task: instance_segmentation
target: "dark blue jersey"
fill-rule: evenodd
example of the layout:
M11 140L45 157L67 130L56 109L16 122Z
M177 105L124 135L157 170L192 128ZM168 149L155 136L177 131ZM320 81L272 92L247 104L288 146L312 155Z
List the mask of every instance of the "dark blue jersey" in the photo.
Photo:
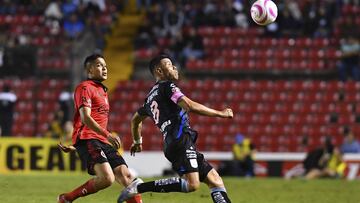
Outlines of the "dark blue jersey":
M154 122L163 134L164 138L164 147L165 147L174 141L178 139L183 135L183 131L190 128L189 123L188 114L180 106L176 105L180 98L184 96L184 95L180 90L173 82L169 81L160 81L155 84L148 94L144 104L141 108L137 111L139 115L151 117Z

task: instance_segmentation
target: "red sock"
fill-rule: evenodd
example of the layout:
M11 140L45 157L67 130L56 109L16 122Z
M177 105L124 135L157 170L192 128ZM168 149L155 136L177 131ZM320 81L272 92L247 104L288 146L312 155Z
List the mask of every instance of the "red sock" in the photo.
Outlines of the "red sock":
M126 201L126 203L142 203L142 199L140 194L137 195Z
M84 184L77 188L71 192L65 194L65 199L69 201L72 201L80 197L95 193L99 190L96 190L95 187L95 182L91 179Z

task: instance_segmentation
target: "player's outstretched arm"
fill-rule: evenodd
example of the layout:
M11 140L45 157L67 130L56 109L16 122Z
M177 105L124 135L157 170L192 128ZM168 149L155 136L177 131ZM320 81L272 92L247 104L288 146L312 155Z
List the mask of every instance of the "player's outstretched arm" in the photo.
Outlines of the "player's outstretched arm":
M232 109L228 108L225 109L220 111L205 106L192 100L185 96L184 96L178 101L178 105L188 112L194 112L200 115L208 116L213 117L231 118L233 117L233 113Z
M142 116L140 115L136 112L133 116L131 122L131 132L133 139L133 143L130 149L131 156L132 154L134 157L136 152L141 152L142 150L142 138L141 134L142 124L143 120L145 120L146 116Z
M105 136L115 149L119 149L121 146L121 141L119 137L115 135L113 135L105 129L102 128L91 116L91 108L87 107L81 107L79 110L82 123L92 130L101 135Z

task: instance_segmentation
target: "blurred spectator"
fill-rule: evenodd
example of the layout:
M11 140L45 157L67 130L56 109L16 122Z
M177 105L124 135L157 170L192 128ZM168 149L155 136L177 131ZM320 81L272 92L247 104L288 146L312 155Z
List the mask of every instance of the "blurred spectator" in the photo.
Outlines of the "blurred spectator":
M349 35L359 36L360 34L360 26L353 26L356 25L356 18L355 18L351 15L346 15L342 17L343 21L344 22L340 21L340 25L338 26L339 28L339 32L340 36L344 37L345 36L351 36Z
M17 98L15 94L11 92L10 86L6 85L3 88L2 92L0 92L0 135L5 136L11 136L12 134L13 117L14 113L14 109Z
M180 68L180 69L184 67L186 59L185 59L183 51L185 44L185 40L183 35L182 32L178 32L177 35L170 40L170 49L172 49L168 51L173 59L175 59L173 60L180 63L181 64L177 67Z
M61 127L62 126L64 126L66 122L70 121L72 120L73 110L73 94L70 87L69 87L65 89L60 93L58 101L60 105L60 110L62 113Z
M134 45L136 49L143 48L150 48L154 47L156 42L156 38L154 34L152 29L153 29L152 25L148 18L145 18L142 25L139 27L137 36L136 37L134 41Z
M306 156L303 162L301 167L297 167L291 171L287 172L285 176L286 179L290 179L296 177L303 177L308 180L322 177L326 177L335 178L342 177L345 169L346 165L342 159L342 154L338 147L334 146L330 137L326 137L322 146L310 151Z
M7 40L4 53L4 67L0 73L6 75L27 76L35 73L36 66L36 62L37 58L35 49L36 50L35 46L30 44L30 36L25 34L20 34L18 35L11 35Z
M60 8L61 2L59 1L52 1L54 2L50 2L45 10L44 16L49 19L54 19L60 21L62 19L63 15Z
M355 139L355 137L353 133L349 127L345 127L344 130L344 140L342 145L341 146L341 152L344 153L360 153L360 145L359 141Z
M184 41L185 45L183 48L182 54L184 58L184 60L182 63L182 65L184 65L188 59L199 59L203 57L204 55L204 47L203 43L202 38L198 33L197 29L191 27L188 34L184 36Z
M64 28L66 36L70 38L70 39L74 39L78 38L83 31L84 31L85 27L84 23L80 20L76 14L71 14L70 19L66 19L64 22Z
M106 42L104 36L104 34L108 31L108 27L102 23L101 24L101 20L97 17L97 15L93 13L89 13L89 14L86 18L86 25L88 29L95 37L96 45L97 49L103 50L105 46Z
M317 14L319 3L318 1L314 0L310 0L306 1L303 12L304 12L304 22L303 26L304 30L304 34L307 36L313 36L313 35L316 30L318 26L318 18Z
M153 34L157 37L164 37L166 34L164 28L163 15L164 15L162 11L164 10L160 4L155 4L146 15L146 19L148 19L151 30L152 33L150 33L151 35ZM156 44L156 41L155 42Z
M332 29L332 17L334 16L328 15L327 16L327 11L325 7L326 6L321 6L318 10L317 14L318 24L316 31L315 29L314 37L329 37L331 33ZM333 15L335 15L334 13Z
M360 79L360 69L359 64L360 50L360 46L359 39L352 35L350 35L344 39L341 40L341 61L338 68L339 69L339 73L340 79L345 82L348 78L349 73L350 74L352 79L359 81Z
M252 144L250 139L239 133L240 134L237 134L235 138L237 142L233 145L232 150L234 158L233 171L234 169L233 174L238 175L242 175L247 177L251 177L255 176L254 169L254 164L255 146Z
M184 24L184 19L185 17L182 9L179 9L176 4L172 2L168 2L167 10L166 8L165 11L163 18L163 22L165 31L165 33L170 35L171 36L176 36L177 32L181 32L183 24Z
M59 34L60 30L60 22L62 19L63 15L61 11L60 4L61 6L61 1L57 0L59 1L50 2L46 9L44 14L46 19L45 23L48 28L49 26L50 32L51 34L55 35Z
M272 24L279 24L279 30L274 30L275 33L272 34L279 34L278 31L280 32L282 36L293 37L299 36L300 32L299 27L301 27L302 20L302 15L297 2L295 1L287 0L283 2L285 3L279 5L279 15L278 20L268 26L266 26L271 28L273 26Z
M15 15L17 10L17 7L16 2L15 2L11 0L5 0L3 1L2 2L0 8L0 14L5 15Z
M244 6L242 0L234 0L233 4L233 8L235 12L235 14L234 19L235 17L236 26L240 28L247 29L249 26L249 24L247 16L245 12L244 11Z
M305 178L309 180L317 178L325 177L334 178L340 178L343 176L346 165L342 158L342 154L339 149L338 147L333 147L333 149L327 149L331 151L325 151L320 160L319 161L319 168L314 168L309 171L306 175Z
M185 25L188 26L192 26L196 27L200 26L205 25L206 19L207 21L205 14L203 10L203 4L199 1L193 1L188 3L190 4L183 7L185 8L184 10L186 18L185 19Z
M76 12L78 8L78 4L74 3L76 2L72 0L65 0L62 5L61 9L63 14L65 18Z
M82 2L87 8L87 10L92 10L96 12L105 12L106 10L106 5L105 0L83 0L83 2Z
M222 3L223 2L218 2L216 6L219 8L220 8L218 13L216 13L217 19L218 19L218 23L217 26L226 26L233 27L236 25L234 15L235 17L235 13L233 9L233 1L231 0L226 0Z
M54 118L49 124L47 132L45 132L45 137L57 139L60 139L63 135L63 129L61 124L63 117L63 113L60 111L56 111L58 112L55 112Z
M141 12L144 8L147 12L148 11L152 3L152 0L136 0L136 3L138 11Z

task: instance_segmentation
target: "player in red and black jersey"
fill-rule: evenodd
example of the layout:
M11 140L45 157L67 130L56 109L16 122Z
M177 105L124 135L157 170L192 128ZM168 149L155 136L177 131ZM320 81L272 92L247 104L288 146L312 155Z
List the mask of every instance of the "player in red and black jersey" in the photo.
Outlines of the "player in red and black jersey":
M200 115L225 118L233 118L233 111L229 108L220 111L212 109L193 101L184 95L174 82L178 80L178 72L176 66L173 65L171 59L166 55L160 55L151 60L149 67L151 72L156 79L156 83L152 88L146 98L143 106L134 114L131 124L131 131L134 140L130 150L132 155L142 151L142 146L141 127L143 120L150 116L163 135L164 143L164 153L166 158L172 163L172 167L182 178L168 178L144 183L134 182L124 189L118 199L118 203L122 202L136 194L147 192L192 192L198 189L201 181L206 183L210 189L212 198L214 203L227 203L231 202L228 196L223 182L221 178L214 168L206 161L203 155L197 151L196 146L197 132L190 127L188 116L189 111Z
M124 186L128 186L131 182L143 182L139 179L134 179L128 169L125 161L117 151L121 146L121 142L118 136L113 135L107 131L107 127L109 114L109 106L107 89L102 83L107 77L107 70L106 63L103 56L96 54L87 57L84 63L87 73L88 79L82 82L76 87L74 95L75 108L74 123L74 129L72 137L73 146L69 146L59 145L62 150L66 152L76 150L81 160L87 165L89 175L95 175L95 177L89 180L84 184L70 192L59 195L58 199L58 203L66 203L71 202L80 197L94 193L110 186L115 180ZM127 202L136 203L142 203L141 196L135 196Z

